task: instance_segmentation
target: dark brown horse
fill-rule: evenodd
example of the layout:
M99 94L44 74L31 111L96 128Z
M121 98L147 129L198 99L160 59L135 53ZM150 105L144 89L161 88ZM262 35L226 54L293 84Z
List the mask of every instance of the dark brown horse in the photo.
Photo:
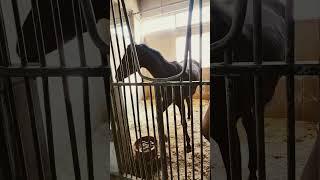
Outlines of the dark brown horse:
M242 179L241 170L241 161L240 144L236 126L237 120L241 118L247 134L249 149L249 166L250 174L249 179L252 180L256 179L257 161L256 126L253 113L254 105L254 83L252 75L242 75L232 79L233 83L232 100L231 128L231 133L235 140L234 147L231 152L233 157L235 157L235 170L237 179ZM262 53L264 61L280 61L284 60L285 42L285 36L284 5L277 0L262 0L262 38L263 48ZM226 101L225 78L215 76L211 78L211 113L210 127L211 131L210 136L218 143L223 159L226 168L228 180L231 178L229 155ZM237 38L233 45L233 62L250 62L254 61L253 56L253 7L252 0L248 0L247 12L244 25L240 34ZM232 17L232 1L211 0L211 43L221 39L228 32L231 25ZM272 98L278 81L280 77L273 74L262 74L262 103L264 107ZM211 58L213 62L224 62L224 54L223 50L211 52ZM204 130L207 130L206 137L209 138L208 125L208 121L209 113L206 114L207 121L204 122Z
M158 78L164 78L176 75L182 71L182 67L183 62L178 63L177 61L172 62L168 62L159 52L143 44L139 45L135 45L136 50L140 66L145 68L151 73L153 77ZM186 151L191 152L190 138L187 131L187 124L184 110L185 108L184 100L186 100L188 108L188 118L190 118L190 101L189 90L189 86L182 86L182 95L179 87L168 86L167 89L161 86L161 91L165 92L166 89L166 96L163 96L163 106L162 110L164 111L174 102L175 105L177 105L181 115L181 123L183 127L183 131L187 141ZM137 71L135 67L133 59L131 46L129 45L126 50L126 52L121 61L119 66L116 71L116 79L121 81ZM199 81L200 77L200 65L197 61L192 61L192 71L190 72L190 68L187 66L185 73L181 76L184 81L189 81L189 72L191 73L191 81ZM192 96L195 93L197 86L192 86L191 91ZM174 91L174 98L172 98L172 91ZM179 82L179 79L174 80Z

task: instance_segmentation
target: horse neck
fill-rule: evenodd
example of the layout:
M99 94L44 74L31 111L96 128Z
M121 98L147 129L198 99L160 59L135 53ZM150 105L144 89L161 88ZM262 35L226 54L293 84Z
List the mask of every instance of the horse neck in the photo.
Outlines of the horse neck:
M145 60L142 64L141 62L141 66L145 68L150 72L153 77L158 78L163 78L177 74L175 73L176 69L174 65L170 63L162 57L156 57L153 55L148 55L144 57Z

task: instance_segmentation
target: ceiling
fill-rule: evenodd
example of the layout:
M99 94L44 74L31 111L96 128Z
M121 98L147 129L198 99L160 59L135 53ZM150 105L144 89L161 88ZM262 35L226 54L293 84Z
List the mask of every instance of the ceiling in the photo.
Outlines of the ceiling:
M162 14L168 13L181 10L187 9L189 4L189 0L138 0L139 11L142 17L148 17L157 15ZM211 2L208 0L203 0L204 5L205 4ZM195 1L195 8L198 4L198 1Z

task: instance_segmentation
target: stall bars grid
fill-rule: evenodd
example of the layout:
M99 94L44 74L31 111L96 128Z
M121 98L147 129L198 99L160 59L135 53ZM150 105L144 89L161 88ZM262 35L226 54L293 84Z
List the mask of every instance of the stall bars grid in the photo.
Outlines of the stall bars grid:
M232 32L227 34L222 40L211 45L211 51L221 48L225 51L225 55L224 63L211 63L211 78L214 79L216 77L221 76L225 77L226 87L226 92L227 110L228 114L232 114L232 97L230 92L233 90L232 85L232 77L238 77L242 75L254 75L254 89L255 105L254 109L256 125L257 143L257 147L258 151L257 155L258 163L257 176L259 180L266 180L266 172L264 130L264 113L261 100L261 74L273 74L287 77L286 79L287 121L287 155L287 179L292 180L296 179L295 150L295 110L294 93L295 89L294 76L312 75L320 75L320 65L315 61L310 63L300 64L295 64L294 57L295 29L293 14L294 4L293 0L286 0L285 5L286 36L285 61L263 62L262 57L262 36L261 25L262 19L261 12L262 4L261 0L254 0L253 7L253 33L254 31L253 41L254 62L232 62L232 43L237 34L241 31L246 13L242 8L235 7L238 19L233 19L231 27L235 27ZM233 171L235 167L231 159L229 163L231 170L231 179L239 179L234 171ZM247 6L247 0L240 0L236 5L240 7ZM234 140L229 133L229 148L232 149ZM228 129L230 129L230 116L228 116Z
M86 150L88 179L92 180L95 179L93 161L91 125L88 77L99 77L104 79L105 96L108 116L110 120L111 113L107 109L111 109L109 95L110 83L109 76L111 73L108 60L110 46L99 36L96 26L96 20L92 5L90 0L76 0L72 1L72 7L69 11L74 20L75 35L78 42L79 51L81 62L81 66L77 67L70 67L66 66L63 48L64 40L60 15L59 14L61 10L58 1L48 1L52 16L52 20L54 24L55 39L49 39L55 41L59 54L61 67L53 67L47 66L46 59L46 55L43 44L46 37L43 36L41 20L38 0L31 1L35 36L37 37L35 40L39 49L37 56L39 56L38 63L28 62L29 57L25 54L26 45L24 41L19 41L17 47L21 52L21 58L20 65L14 65L10 56L6 31L6 26L4 19L3 8L0 2L0 55L1 64L0 68L1 86L1 108L0 106L1 123L5 139L6 149L8 160L8 170L6 178L13 179L31 179L56 180L57 176L55 158L50 101L50 91L48 81L49 78L58 77L62 79L63 83L63 90L66 109L70 142L72 152L74 179L81 180L81 174L76 135L68 82L67 81L68 77L78 77L82 78L85 121ZM15 78L21 78L25 88L25 94L27 99L29 116L31 123L31 130L34 145L30 144L36 152L26 152L35 156L36 160L31 167L27 167L25 159L24 152L30 151L30 148L23 147L21 133L26 130L19 128L16 112L18 114L16 107L13 88L13 83ZM36 101L33 91L32 93L36 77L42 79L44 99L46 126L46 135L43 131L39 131L39 126L43 125L36 117L35 112L39 110L35 108ZM101 54L101 66L92 67L87 65L86 58L84 53L83 32L85 26L91 38ZM13 12L17 36L21 40L25 38L22 30L20 11L17 0L12 0L11 4ZM36 172L36 176L31 171ZM44 137L46 141L42 141Z
M202 128L203 104L202 99L204 86L210 87L210 81L203 81L202 72L202 67L200 70L200 81L195 81L191 79L191 61L187 64L188 55L191 53L190 46L191 28L191 20L194 7L194 0L189 0L189 8L186 51L185 58L185 67L190 66L190 74L184 73L190 77L183 79L179 76L166 78L153 78L145 77L139 71L140 67L136 55L130 20L124 0L117 0L116 3L111 2L111 26L114 30L115 36L111 43L111 57L110 62L113 69L113 77L115 77L118 64L117 60L124 60L126 69L118 67L121 77L130 74L130 66L133 66L135 70L132 76L128 78L127 82L121 81L115 78L111 85L112 95L113 115L114 119L111 123L120 172L120 176L135 179L197 179L207 179L211 175L204 176L204 167L203 144ZM179 91L181 96L185 88L191 94L191 86L199 86L200 100L200 107L193 107L193 97L189 93L190 109L191 139L192 152L190 152L192 161L188 165L187 158L185 136L183 138L183 147L178 147L177 126L177 121L178 113L175 102L176 98L175 91ZM147 137L148 148L152 144L151 140L155 137L156 147L156 163L151 163L154 159L149 159L143 152L147 151L142 148L142 156L138 159L134 147L135 141L144 137ZM203 1L199 0L199 11L200 15L199 20L200 24L199 28L200 44L200 68L202 65L202 12ZM195 134L193 124L195 114L200 117L200 133ZM163 110L163 106L167 107L167 102L173 102L173 117L169 117L169 107ZM126 52L130 47L134 62L130 64ZM196 135L200 137L199 147L196 148L193 140ZM195 158L197 158L200 162L199 172L196 171ZM130 40L128 44L125 39L125 32L128 31ZM200 149L200 157L195 157L195 148ZM167 131L168 141L166 143L164 139L164 131ZM139 103L139 93L142 93L141 106ZM121 52L127 56L122 59ZM136 70L139 74L142 80L139 80ZM197 109L200 113L195 113L193 109ZM175 158L172 151L177 151ZM179 148L182 155L179 158ZM147 124L142 128L142 123ZM174 125L174 130L169 130ZM176 160L176 165L171 162ZM147 92L149 95L149 101L147 98ZM129 118L132 121L130 126ZM168 126L163 126L165 122ZM174 137L170 141L170 136ZM181 111L185 111L183 107ZM168 143L168 147L164 144ZM170 145L171 143L176 145ZM191 174L188 170L191 170Z

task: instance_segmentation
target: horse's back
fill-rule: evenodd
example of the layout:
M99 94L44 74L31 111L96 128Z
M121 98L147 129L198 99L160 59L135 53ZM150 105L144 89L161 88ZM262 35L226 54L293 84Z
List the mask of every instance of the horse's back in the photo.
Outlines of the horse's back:
M285 23L283 15L284 11L284 5L278 0L262 0L262 26L263 56L264 61L281 60L284 58L285 36ZM248 0L247 11L243 28L241 33L235 43L234 48L235 55L234 61L253 61L253 4L253 0ZM234 1L221 0L217 0L216 4L213 4L213 8L211 16L213 19L211 25L212 35L211 39L212 43L224 37L228 32L230 28L232 22L231 18L234 12L230 10L232 6ZM223 62L224 55L222 51L215 51L211 53L212 59L216 62Z
M284 10L283 4L277 0L262 0L262 40L263 44L262 55L264 61L278 61L284 59L285 41L285 23L282 10ZM253 61L253 15L252 0L248 0L248 4L247 13L242 31L238 38L235 42L233 50L234 57L233 61ZM238 115L246 111L249 111L252 107L254 103L254 85L253 76L241 76L234 79L233 87L234 91L233 95L234 112ZM216 10L210 15L214 17L211 26L212 32L211 40L214 42L222 38L229 31L231 24L232 11L231 11L223 5L219 4L212 10ZM215 77L211 81L213 87L211 91L215 102L213 104L217 104L215 115L219 116L214 119L224 118L226 111L225 108L226 103L225 96L225 82L224 77ZM277 75L264 74L262 77L263 105L270 101L274 93L275 88L279 79ZM224 58L224 51L213 51L211 54L211 58L216 62L223 62ZM219 0L219 2L228 4Z
M191 69L191 78L192 81L199 81L200 79L200 74L201 70L200 63L194 60L192 60L191 67L191 68L190 67L189 61L187 64L186 70L184 74L183 75L183 80L189 80L190 69ZM181 61L176 64L179 66L179 71L180 73L182 69L184 64L184 61Z

